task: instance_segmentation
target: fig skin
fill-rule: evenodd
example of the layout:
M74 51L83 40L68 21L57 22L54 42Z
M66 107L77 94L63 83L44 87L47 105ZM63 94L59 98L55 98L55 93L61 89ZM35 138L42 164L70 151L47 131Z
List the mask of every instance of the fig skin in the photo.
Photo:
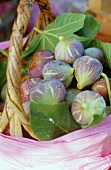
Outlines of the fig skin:
M39 9L37 4L35 2L32 4L33 8L29 22L26 30L25 35L26 36L30 33L36 24L36 23L38 16Z
M103 66L102 66L101 62L96 59L89 56L83 56L83 57L76 59L76 60L73 65L73 66L75 70L75 74L74 74L77 81L77 88L80 89L80 90L89 85L91 85L97 81L100 77L103 70Z
M85 127L91 126L89 125L93 122L94 118L94 114L95 115L103 116L105 107L106 107L106 104L104 98L98 93L92 91L86 90L84 91L83 91L76 95L74 99L73 100L71 110L72 115L75 120L80 124Z
M65 97L66 93L66 90L64 86L59 80L50 78L48 78L43 80L42 80L35 86L31 89L30 94L30 100L37 103L48 104L52 105L57 104L63 101Z
M106 80L103 78L101 78L101 79L94 83L92 87L92 91L99 93L102 97L103 95L103 97L105 100L106 101L109 99L108 94L107 85L106 84ZM111 88L111 78L109 78L110 86Z
M57 60L59 60L65 62L69 64L73 64L73 63L77 58L82 56L83 54L84 49L82 44L79 40L75 39L66 39L62 36L59 37L60 42L56 45L54 53L56 61Z
M48 62L43 68L42 72L44 80L46 78L55 78L62 82L66 88L70 85L73 79L74 75L74 68L72 67L68 64L64 62L58 60L55 60Z
M28 72L31 78L42 78L42 70L45 64L49 62L50 61L55 59L53 53L51 51L47 50L40 50L42 51L38 51L37 54L36 52L32 58L28 68Z
M73 100L76 95L81 92L81 91L76 88L72 88L74 89L67 89L65 99L64 99L68 105L69 109L71 109L72 103Z
M102 63L104 63L104 55L102 51L98 48L94 47L89 47L91 48L88 48L84 50L84 54L85 56L89 56L93 58L95 58L101 62Z
M26 81L23 81L25 82L21 84L20 89L21 95L21 99L23 103L29 101L30 99L30 91L32 87L33 87L41 81L41 79L39 78L35 78L31 79L27 79Z

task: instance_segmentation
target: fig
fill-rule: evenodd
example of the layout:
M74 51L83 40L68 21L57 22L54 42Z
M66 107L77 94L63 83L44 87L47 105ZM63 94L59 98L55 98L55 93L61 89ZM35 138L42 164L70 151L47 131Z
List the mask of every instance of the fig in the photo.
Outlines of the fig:
M83 56L83 57L76 59L76 60L73 65L73 66L75 70L75 77L77 81L77 88L79 89L83 89L83 88L96 82L100 77L103 70L103 66L102 66L101 62L94 58L87 56Z
M45 64L49 62L50 61L55 59L53 53L51 51L45 50L40 50L42 51L38 51L37 54L36 52L32 58L28 68L28 72L31 78L42 78L42 70Z
M101 79L94 83L92 87L92 91L99 93L102 97L103 95L103 97L105 100L106 102L109 98L108 95L108 91L106 82L105 78L101 78ZM109 78L110 86L111 89L111 78Z
M55 78L62 82L66 88L70 85L73 79L74 75L74 68L72 67L68 64L64 62L58 60L55 60L48 62L43 68L42 72L44 80L46 78Z
M23 81L25 82L21 84L20 89L21 95L21 99L23 103L29 101L30 99L30 92L31 88L37 84L37 83L41 81L41 79L39 78L34 78L32 79L28 79L25 81Z
M66 39L62 36L60 36L59 39L60 40L58 44L56 45L54 53L56 61L57 60L59 60L65 62L69 64L73 64L73 63L77 58L82 56L83 54L84 49L82 44L79 40L72 38L74 39Z
M98 93L92 91L86 90L84 91L83 91L76 95L74 99L73 100L71 110L72 115L75 120L84 127L86 127L90 126L94 119L95 114L96 115L101 116L103 116L105 107L106 107L106 104L104 98Z
M77 94L81 92L81 91L75 88L73 89L67 89L65 99L64 99L68 105L69 109L71 108L72 104L72 102L74 98Z
M63 101L65 97L66 93L66 90L64 86L59 80L50 78L48 78L43 80L42 80L35 86L31 89L30 94L30 100L37 103L48 104L52 105L57 104Z
M104 63L104 55L102 51L98 48L94 47L91 47L84 50L84 55L86 56L90 56L90 57L98 59L101 63Z
M25 36L27 36L32 30L36 24L37 19L39 10L38 6L34 1L33 6L33 11L32 11L30 19L26 30Z

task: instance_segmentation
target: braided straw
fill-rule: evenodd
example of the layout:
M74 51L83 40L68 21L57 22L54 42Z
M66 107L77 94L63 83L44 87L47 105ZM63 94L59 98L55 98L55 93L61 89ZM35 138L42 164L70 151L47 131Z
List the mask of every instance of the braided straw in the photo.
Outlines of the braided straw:
M27 27L30 17L32 10L32 2L33 4L34 0L20 0L20 2L17 11L18 13L17 18L14 23L12 30L12 34L10 40L9 55L8 59L7 74L7 92L6 90L7 95L5 104L4 108L0 121L0 132L3 132L8 123L10 123L10 134L13 136L23 136L22 133L22 125L27 132L34 138L37 139L31 130L29 124L29 120L26 116L23 109L21 99L20 92L21 72L21 54L23 46L23 42L22 39ZM51 21L55 19L55 17L50 8L50 4L49 4L48 0L36 0L37 3L40 9L50 20Z
M55 16L50 7L50 4L48 0L36 0L34 1L38 4L39 8L44 15L49 18L50 21L53 21L55 18Z

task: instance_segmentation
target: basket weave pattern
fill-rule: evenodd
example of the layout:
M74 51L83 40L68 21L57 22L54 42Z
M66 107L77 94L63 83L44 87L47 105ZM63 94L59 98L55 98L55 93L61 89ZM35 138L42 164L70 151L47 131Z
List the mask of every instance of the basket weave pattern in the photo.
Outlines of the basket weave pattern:
M1 117L0 124L0 132L3 132L8 123L10 124L10 134L13 136L23 136L22 131L22 125L26 131L34 138L36 139L35 135L33 133L30 128L28 119L25 115L22 105L20 93L21 69L21 54L23 46L23 35L24 35L29 22L32 10L32 4L34 0L21 0L17 9L18 14L13 26L12 30L12 34L10 40L9 55L8 59L7 74L7 92L6 90L7 95L4 109ZM47 24L55 19L55 16L51 10L48 0L36 0L36 2L39 6L40 12L38 17L37 26L40 27L40 24Z

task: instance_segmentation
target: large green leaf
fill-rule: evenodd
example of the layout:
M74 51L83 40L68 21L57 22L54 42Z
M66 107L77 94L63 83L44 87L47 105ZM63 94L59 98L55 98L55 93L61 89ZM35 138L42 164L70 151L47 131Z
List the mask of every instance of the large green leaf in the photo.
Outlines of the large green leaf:
M95 20L93 16L87 13L86 14L86 18L85 19L83 28L78 31L78 35L74 35L74 38L76 38L80 41L81 41L85 48L86 47L90 44L91 41L96 35L100 29L101 27L99 23Z
M83 27L85 18L86 16L85 14L75 13L65 13L60 15L50 24L42 31L38 30L39 34L34 38L30 44L30 46L28 50L23 52L22 57L24 57L35 51L42 50L49 50L53 52L54 52L55 45L58 43L59 39L58 39L60 35L67 37L65 38L69 38L73 37L73 33L78 31L79 30Z
M86 16L83 28L79 30L78 34L79 36L88 37L92 39L97 33L100 29L101 27L99 23L95 20L93 16L87 13L86 12Z
M67 38L69 38L73 37L73 33L78 31L79 30L83 27L85 18L85 14L73 13L65 13L60 15L55 19L55 20L44 29L43 34L41 34L42 39L39 44L37 48L38 50L45 49L49 50L53 52L54 52L55 45L57 44L59 40L59 36L63 36Z
M100 42L100 48L103 52L105 56L106 61L110 69L111 69L111 43L108 43Z
M69 133L75 130L80 129L80 127L74 120L69 111L67 104L64 102L59 104L53 105L38 104L33 102L31 102L30 107L30 125L32 130L37 137L38 138L41 140L50 140L58 137Z

